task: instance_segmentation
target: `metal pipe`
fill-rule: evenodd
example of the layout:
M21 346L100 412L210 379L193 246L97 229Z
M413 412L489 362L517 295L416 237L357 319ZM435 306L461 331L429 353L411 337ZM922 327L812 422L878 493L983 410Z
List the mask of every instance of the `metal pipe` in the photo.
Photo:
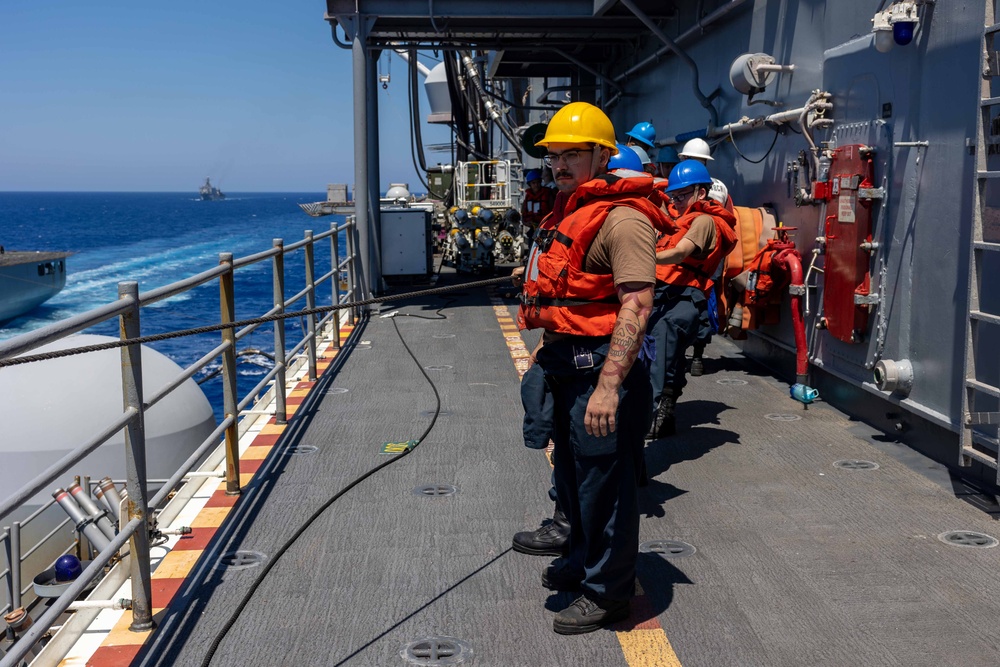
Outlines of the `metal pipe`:
M368 260L372 263L372 289L381 294L385 289L381 253L381 237L380 184L381 180L380 167L380 134L377 120L379 116L378 75L375 60L368 60L367 65L367 89L369 93L366 107L367 118L376 120L367 124L368 174L368 211L371 247ZM379 54L374 53L376 61Z
M68 610L95 609L104 609L127 610L132 609L132 600L125 598L119 598L110 600L80 600L72 602L68 606Z
M477 92L487 112L494 123L508 141L512 147L518 147L519 143L510 130L503 122L500 113L493 102L485 93L478 69L469 52L462 52L462 61L465 66L468 78Z
M67 490L85 513L99 528L109 541L115 536L115 531L113 526L107 516L107 511L99 508L89 496L80 484L74 483Z
M11 524L8 558L11 585L9 591L9 598L12 610L22 607L21 590L22 575L21 560L21 523L16 521Z
M305 237L308 242L305 247L305 259L306 307L308 311L316 308L314 274L315 270L314 253L314 246L312 240L312 230L305 230ZM308 366L308 381L315 381L317 377L316 342L316 316L313 312L307 316L306 323Z
M181 293L187 291L191 288L196 287L209 282L219 275L223 269L219 267L214 267L196 275L144 293L139 295L139 300L142 305L148 305Z
M76 555L81 561L90 559L91 547L90 543L85 534L78 533L76 543ZM89 491L91 487L91 478L87 476L75 478L79 484ZM99 510L105 512L105 520L109 515L106 510ZM114 536L114 531L110 534L109 539Z
M114 482L109 477L105 477L101 480L98 488L102 491L116 520L120 519L120 511L122 499Z
M336 223L331 223L331 228L333 232L330 237L331 241L331 269L332 277L331 281L332 303L335 305L340 303L339 237L339 228ZM332 339L333 350L340 350L340 345L341 313L337 311L331 313L334 327Z
M75 525L76 530L85 534L97 550L101 551L109 546L110 541L85 513L67 491L58 487L52 494L53 496Z
M710 99L701 92L699 81L699 73L697 65L694 61L677 43L664 33L654 21L639 8L633 0L621 0L622 4L626 6L653 34L674 51L688 66L692 70L694 94L699 101L710 113L712 128L718 124L718 113L712 104Z
M346 234L348 257L350 261L347 274L348 284L348 294L355 295L355 286L358 281L358 267L356 262L358 241L357 236L358 230L356 222L356 216L350 216L351 224ZM349 309L349 323L352 327L357 322L359 313L359 308L355 306Z
M368 114L368 97L372 96L368 88L368 78L369 60L364 45L369 23L366 17L358 16L352 51L353 75L354 128L355 210L359 249L364 259L361 268L362 287L361 292L366 298L374 292L369 232L371 225L369 215Z
M275 416L276 424L282 425L287 423L286 398L285 318L281 318L274 321L274 345L275 367L279 369L275 376ZM284 260L283 239L277 238L272 241L274 248L278 250L272 259L272 282L273 302L276 313L284 314Z
M274 247L254 254L238 258L235 258L233 263L234 269L242 268L243 267L271 257L278 251Z
M125 427L125 439L127 484L130 491L127 504L129 520L140 520L140 527L130 538L130 573L132 594L135 601L131 631L147 630L153 627L151 596L149 535L146 525L148 518L146 490L146 448L144 426L142 372L142 352L141 345L133 343L121 348L122 383L124 409L136 409L136 415ZM130 299L134 305L129 311L121 314L119 320L120 339L133 339L140 336L140 311L138 303L138 282L131 281L119 283L119 299Z
M238 417L237 398L237 380L234 330L230 328L221 329L222 341L230 346L222 354L222 374L224 401L224 414L233 420L225 432L226 470L226 495L239 495L241 491L240 484L240 470L238 432L236 421ZM235 321L234 289L232 263L232 253L220 253L220 263L228 267L228 271L221 275L219 283L220 295L220 321L224 324Z
M99 553L62 595L51 603L46 610L20 638L16 643L8 648L6 653L0 660L0 667L19 667L21 660L33 650L35 644L51 627L72 602L78 597L92 580L102 573L105 566L137 529L144 529L145 519L131 519L111 544L110 548Z

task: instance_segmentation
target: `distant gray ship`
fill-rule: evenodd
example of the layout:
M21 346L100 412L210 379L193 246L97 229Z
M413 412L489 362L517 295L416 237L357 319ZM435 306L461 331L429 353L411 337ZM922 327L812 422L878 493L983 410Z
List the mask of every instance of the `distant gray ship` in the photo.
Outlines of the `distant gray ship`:
M199 188L200 199L211 201L225 199L225 194L218 188L211 185L209 178L206 178L205 184Z
M62 252L40 252L7 251L0 254L0 325L35 308L56 294L64 287L66 280L66 258L72 253Z

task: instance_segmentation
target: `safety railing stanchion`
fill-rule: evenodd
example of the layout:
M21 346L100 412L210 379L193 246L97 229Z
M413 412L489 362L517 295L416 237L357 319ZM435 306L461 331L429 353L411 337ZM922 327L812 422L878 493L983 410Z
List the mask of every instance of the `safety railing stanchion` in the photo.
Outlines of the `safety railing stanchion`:
M76 532L77 540L76 550L78 558L82 561L86 560L90 560L90 541L82 531ZM91 478L88 476L83 476L81 480L78 478L77 483L79 483L89 498L91 491ZM114 517L109 517L114 524Z
M348 218L349 225L346 231L347 245L347 253L350 260L347 273L349 301L354 302L359 300L356 290L357 281L355 272L357 267L356 240L356 216L353 215ZM352 306L349 310L349 314L350 318L349 322L352 327L356 325L359 312L357 306Z
M274 348L275 364L278 369L274 379L275 413L275 422L279 425L287 424L286 396L285 318L281 318L274 321ZM282 239L273 239L273 246L277 251L273 257L272 263L273 285L273 302L277 314L285 313L284 278L284 248Z
M21 522L16 521L11 524L8 533L9 537L5 542L8 571L7 579L8 585L8 597L11 611L20 608L22 604L21 595Z
M331 266L332 278L331 282L332 292L332 305L339 305L340 301L339 236L338 222L332 222L331 227L333 232L330 237L331 243ZM334 310L332 313L332 322L333 326L332 335L332 345L334 350L340 350L340 324L341 310Z
M221 329L222 342L228 345L222 353L222 379L225 416L231 420L225 432L226 466L226 495L237 495L241 493L238 436L238 416L236 357L236 343L235 330L231 328ZM233 271L233 253L220 253L220 264L226 265L228 270L219 276L220 294L220 323L225 324L235 321L235 302Z
M312 309L316 308L315 295L314 260L314 253L313 230L305 230L305 237L306 243L304 247L305 255L306 309ZM306 321L307 327L306 334L308 338L306 346L308 361L308 377L310 381L315 381L317 377L316 346L315 336L316 332L316 314L309 314Z
M150 548L147 515L147 481L142 378L142 346L134 343L121 347L121 367L124 410L134 410L135 414L125 426L126 474L128 493L127 507L129 520L140 519L144 524L131 535L129 556L132 597L133 601L131 631L140 632L153 628L151 599L150 562ZM121 340L140 337L140 315L138 283L134 281L118 283L118 298L131 300L130 308L119 316L119 331Z

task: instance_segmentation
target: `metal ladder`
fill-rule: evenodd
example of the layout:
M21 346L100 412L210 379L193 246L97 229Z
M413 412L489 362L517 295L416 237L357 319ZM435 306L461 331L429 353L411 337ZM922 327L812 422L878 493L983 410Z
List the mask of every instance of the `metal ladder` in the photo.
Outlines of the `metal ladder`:
M967 466L976 461L998 470L997 480L1000 484L1000 441L997 434L997 426L1000 422L1000 387L983 380L990 369L984 367L984 359L996 358L997 350L981 339L995 339L1000 327L1000 314L982 311L980 297L989 289L984 275L995 275L1000 265L1000 242L983 240L988 201L1000 199L1000 170L989 170L987 137L997 135L991 117L994 113L1000 118L1000 60L1000 49L995 48L994 39L1000 47L1000 23L996 23L996 0L986 3L982 50L982 77L978 114L976 148L976 185L973 196L973 228L969 278L969 309L966 329L965 378L963 396L963 427L961 433L959 465ZM993 80L997 81L998 92L994 93ZM1000 210L994 205L995 214L1000 215ZM1000 153L993 160L1000 162Z

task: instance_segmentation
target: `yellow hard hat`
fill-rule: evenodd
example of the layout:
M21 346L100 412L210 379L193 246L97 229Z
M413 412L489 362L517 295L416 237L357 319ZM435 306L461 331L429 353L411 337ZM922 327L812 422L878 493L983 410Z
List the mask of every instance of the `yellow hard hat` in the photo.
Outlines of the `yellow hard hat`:
M600 108L586 102L574 102L566 105L557 111L549 122L544 137L534 145L539 146L547 146L551 143L592 143L609 148L613 156L619 151L616 146L614 128L609 118Z

